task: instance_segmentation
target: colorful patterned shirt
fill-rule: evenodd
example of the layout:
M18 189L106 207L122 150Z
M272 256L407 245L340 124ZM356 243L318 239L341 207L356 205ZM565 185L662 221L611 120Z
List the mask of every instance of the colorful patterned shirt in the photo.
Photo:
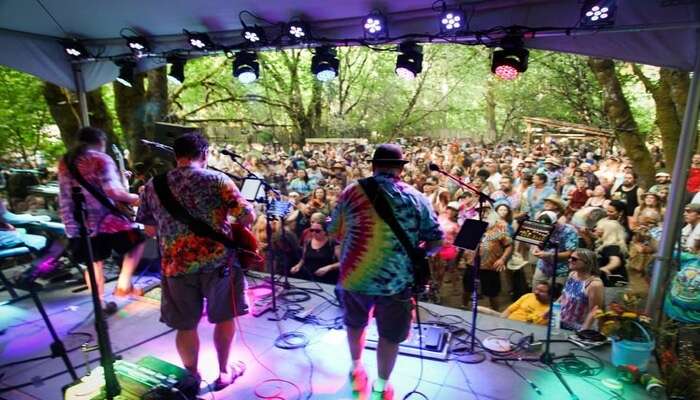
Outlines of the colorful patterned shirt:
M601 279L597 277L590 277L584 281L574 278L573 273L568 276L559 301L561 305L561 323L563 328L573 330L580 330L587 316L589 305L589 300L587 291L590 284L595 280Z
M572 225L566 224L561 224L557 223L549 241L558 243L558 249L559 253L567 251L573 251L578 248L579 238L577 231ZM554 264L550 256L543 258L538 258L536 267L543 272L547 276L551 277L554 268ZM567 260L558 260L556 267L557 276L565 276L569 273ZM553 252L553 248L552 250L548 250L548 252Z
M109 155L98 151L88 150L76 159L76 167L85 180L102 193L109 189L116 189L127 190L122 184L119 173L115 163ZM83 189L86 201L87 219L87 225L91 236L95 236L100 233L114 233L137 228L136 224L122 216L114 215L87 191ZM59 194L59 209L61 218L65 226L66 233L69 238L79 237L79 228L73 214L74 207L72 197L72 188L80 185L71 175L62 158L58 166Z
M400 292L408 286L413 280L411 261L391 229L377 214L372 203L359 184L355 181L341 193L332 215L332 221L328 231L337 238L341 245L340 264L340 284L344 289L368 295L392 295ZM375 178L392 208L397 219L414 246L421 241L439 241L444 236L429 200L413 187L388 174L376 174Z
M161 263L163 275L169 277L196 273L202 270L212 270L225 265L232 265L235 261L235 251L214 240L194 235L186 225L174 219L161 204L154 189L153 182L149 180L141 197L141 205L138 211L137 220L147 225L157 225L162 259ZM194 217L210 224L215 229L225 234L230 234L230 224L229 217L241 217L254 214L253 207L241 195L233 181L221 173L205 169L190 167L179 167L167 173L167 181L170 189L177 201Z
M498 221L496 224L488 228L484 234L479 248L481 257L480 264L480 268L486 270L495 270L495 262L504 255L506 248L512 245L513 242L509 232L508 225L503 221Z

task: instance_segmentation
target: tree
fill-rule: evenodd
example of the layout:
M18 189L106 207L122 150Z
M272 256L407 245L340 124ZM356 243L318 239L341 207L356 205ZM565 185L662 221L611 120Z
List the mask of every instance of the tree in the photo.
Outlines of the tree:
M588 63L603 91L604 107L608 121L625 150L639 176L642 186L648 188L654 184L654 177L655 173L653 161L633 115L628 101L623 92L613 61L608 59L599 59L590 57Z
M0 66L0 143L0 161L4 163L12 163L18 162L35 167L42 160L36 158L40 152L50 163L57 153L61 152L61 143L51 139L49 132L43 129L46 125L51 123L51 116L44 102L36 100L41 98L42 86L40 81L25 74Z

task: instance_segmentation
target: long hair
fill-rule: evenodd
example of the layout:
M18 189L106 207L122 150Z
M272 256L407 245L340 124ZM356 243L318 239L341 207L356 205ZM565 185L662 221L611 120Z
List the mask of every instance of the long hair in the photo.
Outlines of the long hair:
M619 222L607 219L602 219L596 224L596 228L602 230L602 235L597 241L597 247L596 249L599 253L604 247L614 245L618 246L623 254L627 254L626 236L626 232L623 226Z
M588 272L592 275L599 275L599 270L596 253L591 250L584 248L578 248L574 251L578 256L581 261L587 268Z

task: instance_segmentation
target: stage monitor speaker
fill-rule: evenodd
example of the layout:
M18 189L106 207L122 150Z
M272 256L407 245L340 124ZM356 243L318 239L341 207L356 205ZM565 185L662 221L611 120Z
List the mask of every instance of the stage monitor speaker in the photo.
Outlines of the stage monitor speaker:
M153 140L159 143L164 144L169 146L173 146L175 139L183 134L195 131L197 131L199 128L195 126L190 126L174 124L170 123L158 122L155 125L155 136Z

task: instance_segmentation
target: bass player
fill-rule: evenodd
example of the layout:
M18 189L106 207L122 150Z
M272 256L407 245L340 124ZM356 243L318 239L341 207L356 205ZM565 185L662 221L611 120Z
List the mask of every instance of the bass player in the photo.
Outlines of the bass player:
M122 266L114 294L118 297L143 294L132 286L131 277L141 258L144 246L144 237L137 225L124 209L128 206L136 206L139 202L139 196L128 192L113 159L105 153L107 136L102 130L91 127L84 127L77 132L78 141L76 146L65 154L60 161L58 168L60 214L69 240L69 249L75 261L86 264L88 255L84 240L79 235L79 227L74 215L74 206L72 198L72 187L80 186L83 190L87 215L86 222L92 246L98 293L103 302L103 308L107 314L113 314L118 309L114 302L104 303L104 261L111 256L112 251L124 255ZM85 280L89 283L86 271Z

